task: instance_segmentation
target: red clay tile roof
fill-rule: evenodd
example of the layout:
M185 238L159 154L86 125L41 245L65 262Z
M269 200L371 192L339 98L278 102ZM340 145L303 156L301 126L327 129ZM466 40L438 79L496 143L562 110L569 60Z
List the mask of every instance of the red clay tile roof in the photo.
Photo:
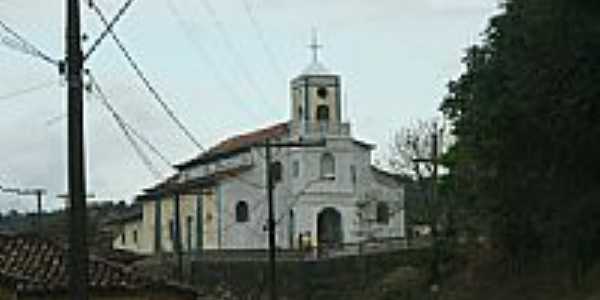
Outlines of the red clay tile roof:
M66 267L66 249L51 242L33 236L21 235L0 234L0 285L7 286L20 294L39 294L66 293L68 288L68 277ZM161 280L147 278L137 274L133 270L121 265L104 260L98 257L91 256L89 260L89 286L90 292L108 293L139 292L150 288L154 289L159 288L177 293L194 294L190 289L178 288L171 284Z
M241 134L227 139L219 143L207 151L202 153L195 158L175 166L176 168L181 169L210 161L222 156L249 148L270 138L275 138L280 137L288 133L289 129L287 121L247 133Z
M224 170L219 170L205 177L195 178L182 182L178 182L174 180L167 180L148 189L144 189L144 193L136 196L136 201L156 200L157 197L168 196L172 195L176 192L180 194L197 193L201 191L202 189L213 186L220 180L232 177L238 176L239 174L251 169L251 166L241 166L230 169Z

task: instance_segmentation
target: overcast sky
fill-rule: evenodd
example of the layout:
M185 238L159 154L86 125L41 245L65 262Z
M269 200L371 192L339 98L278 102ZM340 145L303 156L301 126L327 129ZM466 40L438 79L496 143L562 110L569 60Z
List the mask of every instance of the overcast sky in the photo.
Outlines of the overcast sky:
M289 103L288 82L310 62L309 44L312 27L317 27L324 48L320 57L327 68L342 76L345 97L343 106L344 120L352 122L355 137L379 145L374 156L383 159L394 131L416 120L436 116L438 106L446 91L446 82L460 74L462 67L460 61L466 48L478 42L490 16L498 12L497 0L219 0L136 0L116 28L117 33L149 79L183 121L207 148L227 136L288 119ZM66 104L66 86L53 67L36 58L21 54L0 44L0 132L2 139L0 169L0 186L41 187L49 189L47 209L61 206L55 195L66 191L66 120L51 121L64 113ZM92 71L113 104L126 120L155 144L172 163L182 162L199 152L176 128L152 98L110 39L106 39L85 65ZM109 114L95 97L88 96L85 105L88 190L100 199L131 200L134 195L157 180L142 164ZM64 5L54 5L66 1L29 0L0 0L0 19L52 57L61 58L64 47ZM99 20L88 7L83 6L83 31L91 38L83 45L88 48L101 29ZM35 203L34 198L0 195L0 209L32 210ZM95 0L107 16L112 16L125 0ZM156 157L152 157L154 163L166 177L170 169ZM31 88L35 91L23 94L17 92ZM0 29L0 38L8 36Z

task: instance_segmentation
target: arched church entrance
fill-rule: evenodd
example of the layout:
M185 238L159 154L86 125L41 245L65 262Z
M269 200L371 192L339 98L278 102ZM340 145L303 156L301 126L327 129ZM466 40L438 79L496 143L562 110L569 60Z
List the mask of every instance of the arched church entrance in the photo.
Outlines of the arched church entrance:
M318 214L317 219L317 235L318 243L319 247L335 247L339 245L343 242L342 219L340 212L337 209L330 207L324 209Z

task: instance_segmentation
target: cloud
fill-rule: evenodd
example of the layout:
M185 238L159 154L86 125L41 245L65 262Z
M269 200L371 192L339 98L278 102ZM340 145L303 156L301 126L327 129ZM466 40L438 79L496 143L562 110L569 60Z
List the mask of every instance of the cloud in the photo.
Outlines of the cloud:
M498 2L494 0L489 0L485 1L481 0L429 0L427 1L432 9L443 12L464 12L483 11L487 11L492 8L498 7Z

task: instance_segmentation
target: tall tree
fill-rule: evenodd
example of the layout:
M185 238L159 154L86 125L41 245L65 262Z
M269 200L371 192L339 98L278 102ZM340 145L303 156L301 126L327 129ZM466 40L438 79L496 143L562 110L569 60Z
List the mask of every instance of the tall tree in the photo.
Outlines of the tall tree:
M503 12L491 19L483 44L471 47L463 60L467 70L457 80L450 82L448 95L440 108L453 123L458 140L451 152L449 166L460 187L476 199L477 205L489 213L492 232L518 267L525 261L544 252L563 251L570 258L585 265L594 258L593 249L600 247L600 206L595 200L600 194L597 184L600 177L600 81L600 11L598 1L584 0L508 0L503 3Z

